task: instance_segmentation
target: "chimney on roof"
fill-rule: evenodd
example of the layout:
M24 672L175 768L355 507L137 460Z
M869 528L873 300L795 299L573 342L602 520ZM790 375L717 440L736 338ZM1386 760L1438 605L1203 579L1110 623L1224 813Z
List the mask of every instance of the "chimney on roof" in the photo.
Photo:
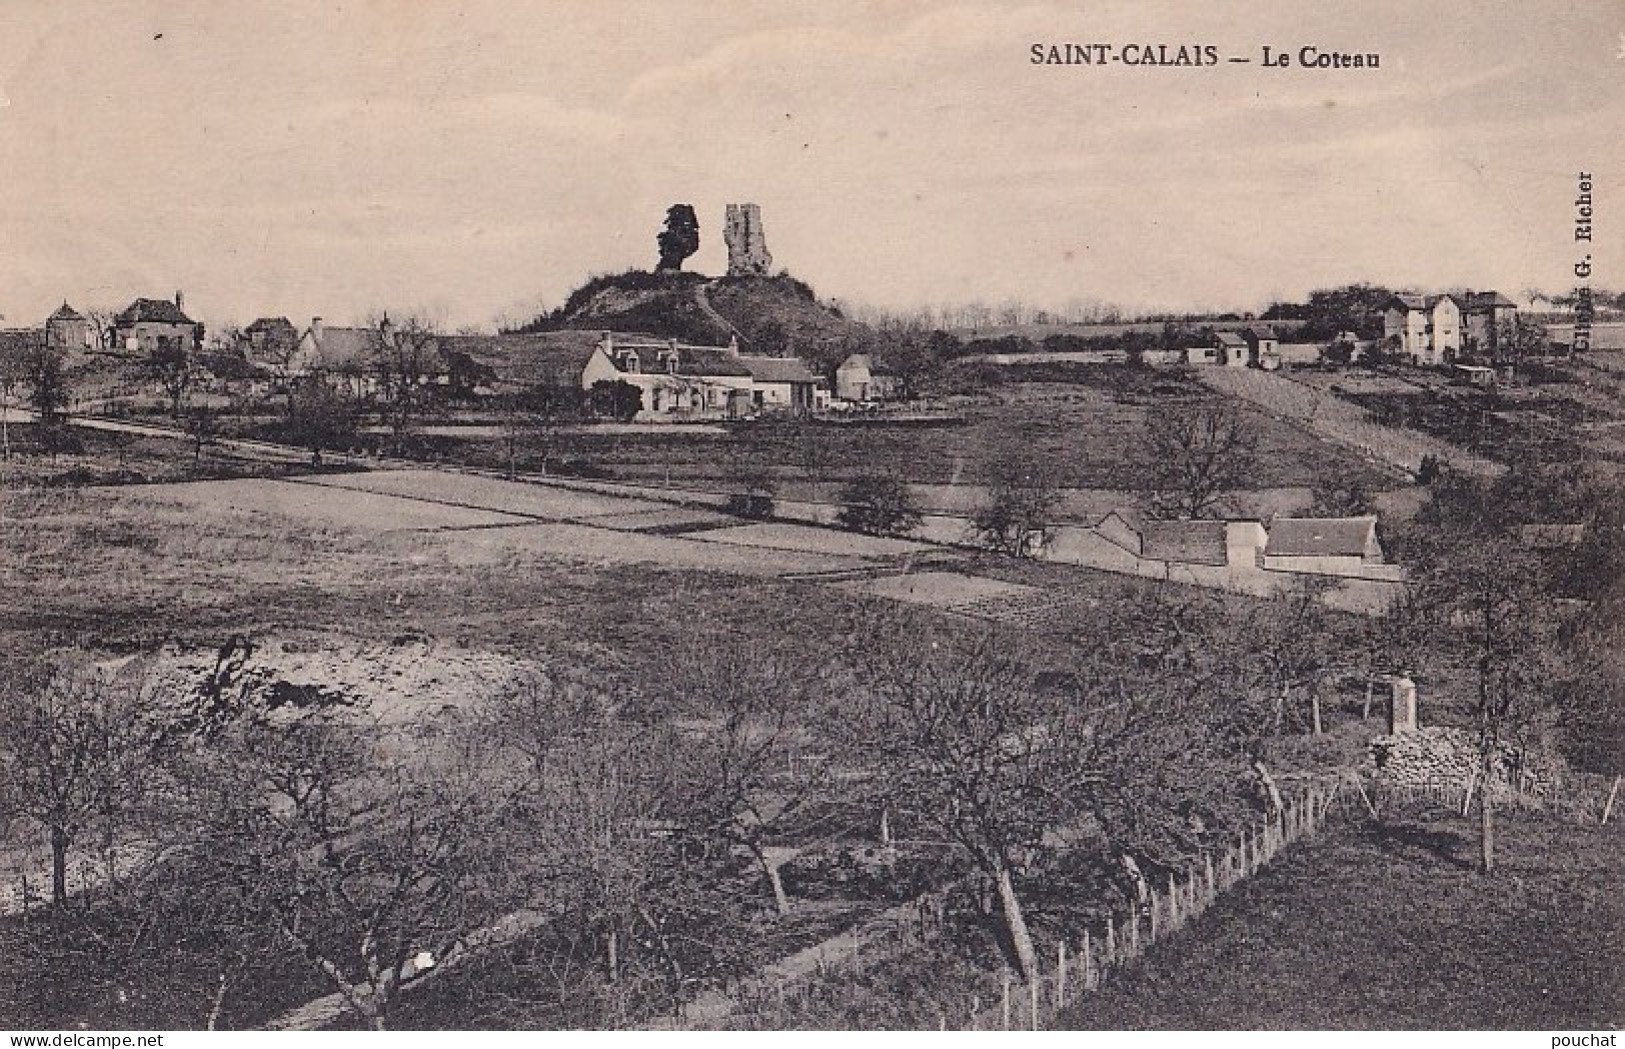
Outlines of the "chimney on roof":
M320 342L323 335L323 318L319 316L313 316L311 321L310 330L314 341Z
M177 290L175 293L174 299L177 310L184 313L184 298L182 290Z

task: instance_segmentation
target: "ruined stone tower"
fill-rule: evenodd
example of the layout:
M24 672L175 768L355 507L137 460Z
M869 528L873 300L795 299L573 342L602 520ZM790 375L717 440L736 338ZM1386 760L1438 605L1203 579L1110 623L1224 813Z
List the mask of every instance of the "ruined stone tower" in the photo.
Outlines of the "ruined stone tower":
M766 246L758 206L753 203L726 205L724 235L728 251L728 276L765 276L771 272L772 257Z

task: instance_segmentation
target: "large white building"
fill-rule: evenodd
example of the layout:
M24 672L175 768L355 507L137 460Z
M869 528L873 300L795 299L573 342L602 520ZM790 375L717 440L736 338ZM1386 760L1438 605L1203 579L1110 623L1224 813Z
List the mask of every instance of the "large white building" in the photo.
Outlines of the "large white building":
M1416 365L1438 366L1452 363L1463 354L1493 354L1500 344L1504 326L1514 321L1517 306L1498 292L1451 292L1435 295L1394 295L1384 312L1384 341Z

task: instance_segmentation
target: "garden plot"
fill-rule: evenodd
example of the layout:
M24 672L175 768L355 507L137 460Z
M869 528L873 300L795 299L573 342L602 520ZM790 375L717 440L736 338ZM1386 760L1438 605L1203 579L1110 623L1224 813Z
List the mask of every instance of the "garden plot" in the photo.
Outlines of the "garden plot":
M365 492L550 520L565 520L659 509L658 503L525 482L435 470L400 470L318 476L301 482L349 491Z
M772 577L857 570L873 566L873 560L827 553L774 549L612 529L580 524L530 522L514 527L492 528L456 533L455 542L463 561L485 559L496 563L513 556L539 555L603 566L641 564L662 568Z
M526 523L529 518L474 507L453 505L347 488L290 481L257 479L191 482L143 486L137 498L184 507L191 513L206 518L228 520L245 516L278 516L309 524L365 532L412 531L487 527Z
M925 544L904 540L790 524L763 523L716 530L694 537L703 541L778 550L872 558L888 558L918 553L932 548Z
M592 526L624 531L674 534L716 528L736 526L739 518L701 508L679 507L664 507L660 509L592 517Z

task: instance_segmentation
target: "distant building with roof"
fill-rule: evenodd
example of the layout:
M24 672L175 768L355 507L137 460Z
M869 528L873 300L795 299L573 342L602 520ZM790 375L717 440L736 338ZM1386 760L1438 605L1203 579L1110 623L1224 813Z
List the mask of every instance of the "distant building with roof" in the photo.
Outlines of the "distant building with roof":
M1342 518L1302 518L1276 517L1268 526L1268 537L1263 552L1263 566L1266 570L1331 575L1358 575L1371 566L1385 564L1385 557L1377 532L1378 519L1374 514Z
M44 328L44 344L50 348L64 350L82 350L93 348L96 343L94 325L65 301L62 305L47 318Z
M814 409L817 378L805 361L796 357L784 357L740 355L736 358L751 374L753 407L760 410L788 411L798 414L808 414Z
M177 346L189 353L194 352L202 341L203 327L185 314L183 294L177 290L174 300L138 298L114 318L112 327L114 348L134 353L149 353L170 346Z
M1499 292L1467 292L1426 295L1401 294L1391 297L1384 311L1384 340L1416 365L1437 366L1453 363L1458 356L1470 352L1493 354L1499 347L1503 325L1515 322L1517 305Z
M1216 567L1239 566L1256 568L1258 553L1265 543L1264 527L1257 520L1173 520L1150 518L1136 510L1119 508L1113 510L1094 526L1094 531L1108 541L1140 559L1175 564Z
M625 382L638 387L643 398L639 418L651 421L732 417L750 415L757 405L753 373L740 359L736 343L721 347L679 343L676 339L663 340L650 336L624 335L604 331L580 375L582 388L590 390L598 382Z
M286 316L258 318L242 330L243 351L251 361L286 361L299 345L301 333Z
M856 402L868 402L889 400L901 396L902 384L897 376L875 361L873 355L868 353L853 353L841 362L835 372L834 395L838 399Z

